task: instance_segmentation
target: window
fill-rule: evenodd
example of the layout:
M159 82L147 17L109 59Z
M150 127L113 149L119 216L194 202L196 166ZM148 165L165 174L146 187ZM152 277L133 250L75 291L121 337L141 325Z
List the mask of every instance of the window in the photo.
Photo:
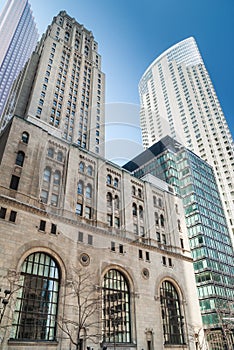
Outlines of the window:
M156 232L156 238L157 242L161 242L161 237L160 232Z
M115 210L119 210L119 198L116 194L115 198L114 203Z
M114 187L118 188L119 184L119 180L116 178L114 180L113 186L114 184Z
M128 283L124 275L117 270L111 268L105 275L103 280L102 291L102 301L103 305L102 307L103 313L102 317L103 321L103 325L102 329L103 335L103 343L131 343L131 332L130 334L131 327L131 317L130 292Z
M161 207L162 207L162 199L160 198L158 198L158 206Z
M0 210L0 217L1 219L5 219L6 215L7 209L3 207L1 207Z
M90 164L87 168L87 174L90 176L92 176L93 170L92 166Z
M159 224L159 217L157 212L155 212L155 225L158 226Z
M60 171L56 170L54 174L54 185L60 185L60 180L61 176Z
M179 219L177 221L178 230L181 232L181 223Z
M78 234L78 240L79 242L83 242L83 232L79 231Z
M80 172L84 172L84 163L82 162L80 162L79 166L79 170Z
M78 203L76 205L76 209L75 213L80 216L82 216L82 211L83 209L82 204Z
M143 251L141 249L138 251L138 255L139 259L143 259Z
M140 219L143 219L143 207L141 206L139 206L139 215Z
M48 199L48 192L44 190L42 190L41 193L41 200L43 203L47 203Z
M160 217L160 221L161 227L164 227L164 217L161 213Z
M115 242L111 242L111 251L115 251Z
M11 210L10 214L9 221L14 222L16 221L17 212L12 210Z
M91 208L86 206L85 209L85 214L84 215L86 219L91 219Z
M154 206L157 206L157 200L156 196L153 196L153 202Z
M132 195L136 196L134 195L136 195L136 191L135 186L132 186Z
M54 260L48 255L41 252L37 252L30 255L26 258L22 266L20 282L22 287L18 291L16 307L14 314L12 328L12 339L29 340L39 340L54 341L56 338L56 324L58 303L58 299L60 283L60 277L59 268L55 260Z
M15 164L22 167L24 162L25 155L24 152L20 151L18 151L16 158Z
M86 187L86 198L91 199L92 197L92 187L89 183Z
M47 182L50 182L51 176L51 172L50 168L47 167L44 171L43 180Z
M28 144L29 138L29 134L27 132L23 132L22 134L22 138L21 139L23 143Z
M138 225L137 224L133 224L133 230L134 234L138 235Z
M184 243L183 238L180 238L180 240L181 248L184 249Z
M147 251L145 252L146 256L146 261L150 261L149 251L148 253Z
M111 175L107 175L106 182L108 185L111 185L112 181L112 179Z
M142 198L142 190L140 189L138 189L138 197L141 198Z
M172 266L172 259L170 258L168 258L168 263L171 268Z
M88 235L88 243L89 245L93 245L93 236L89 234Z
M124 253L124 249L123 251L124 246L121 244L119 244L119 253L122 254Z
M57 225L52 223L51 226L51 232L52 234L56 234L57 230Z
M178 294L175 288L172 283L168 281L164 281L160 289L161 314L163 323L164 336L164 340L165 344L170 344L179 345L185 343L184 339L183 328L183 318L181 312L180 302Z
M120 226L120 219L117 217L115 217L114 220L115 224L115 228L119 228Z
M12 175L10 184L10 188L14 190L17 190L18 188L20 177L13 175Z
M107 222L109 227L111 227L113 224L112 215L111 214L107 214Z
M137 216L137 206L134 202L132 205L132 214L133 216Z
M112 195L109 191L107 194L107 204L110 208L112 205Z
M54 156L54 149L53 148L49 148L47 154L49 157L53 158Z
M41 231L45 231L46 225L46 221L42 220L40 220L40 224L39 229Z
M63 154L60 150L57 155L57 160L61 162L63 159Z
M78 194L83 195L83 181L80 180L78 183L77 192Z
M166 257L164 256L162 256L162 261L163 265L167 266L166 265Z
M51 205L56 206L58 205L58 195L54 194L52 194L51 197Z

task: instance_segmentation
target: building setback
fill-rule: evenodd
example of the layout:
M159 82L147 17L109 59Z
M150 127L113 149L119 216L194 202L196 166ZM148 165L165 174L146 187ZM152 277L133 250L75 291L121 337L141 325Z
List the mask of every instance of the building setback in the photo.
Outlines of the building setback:
M232 176L234 172L234 143L213 85L196 44L194 38L189 38L178 43L167 50L158 57L148 68L142 77L139 84L139 89L141 104L141 123L143 143L146 148L168 135L175 139L206 161L213 167L220 192L230 232L234 233L234 177Z
M124 166L138 178L144 178L150 174L167 182L183 200L186 223L192 256L194 261L194 269L202 317L211 349L216 348L224 349L227 343L232 345L234 338L233 327L230 321L233 315L234 290L233 292L234 277L233 248L217 185L212 167L192 152L167 135ZM156 229L155 236L160 247L162 241L160 232ZM159 224L159 219L156 212L155 222ZM177 221L178 228L180 231L180 221Z
M27 0L8 0L5 5L0 15L0 127L1 125L1 117L11 89L14 81L26 63L35 47L38 39L38 33L32 12L29 4Z
M104 144L105 136L104 124L105 120L104 105L105 78L101 70L101 58L98 52L98 45L91 32L68 15L65 11L61 11L54 19L41 39L26 68L14 85L5 113L4 120L9 120L15 114L31 120L39 126L47 124L54 128L54 133L68 142L74 143L104 157Z

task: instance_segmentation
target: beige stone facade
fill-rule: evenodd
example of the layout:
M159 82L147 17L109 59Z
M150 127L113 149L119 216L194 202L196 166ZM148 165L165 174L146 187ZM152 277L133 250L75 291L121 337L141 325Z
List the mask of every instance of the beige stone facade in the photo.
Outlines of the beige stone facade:
M0 207L1 211L0 228L0 286L2 290L10 289L12 293L2 315L1 342L2 349L75 349L76 345L72 344L61 328L59 320L66 319L77 325L78 316L75 305L76 299L71 291L71 285L77 278L77 270L92 278L91 283L98 295L103 291L104 280L109 271L117 271L124 279L128 288L128 319L121 321L126 315L127 309L120 311L119 323L114 330L115 339L108 342L103 333L106 329L103 322L114 323L107 319L103 294L101 294L100 307L91 316L92 323L87 321L83 328L83 350L87 347L98 349L105 345L113 349L196 349L195 334L201 334L201 321L192 263L187 239L181 199L175 195L167 184L154 178L142 180L138 180L121 168L54 135L52 125L44 128L20 117L14 117L0 138ZM13 330L16 320L17 298L24 306L21 291L18 285L24 270L24 263L30 255L43 253L54 261L58 267L59 273L57 308L53 339L46 339L46 335L24 339L27 329L26 325L23 337ZM165 342L165 315L162 309L162 286L165 281L176 290L180 312L179 316L182 320L183 344L178 345ZM94 330L98 336L98 342L94 342L89 336ZM128 333L126 341L119 341L124 333ZM110 333L113 337L113 324ZM130 326L126 332L126 323Z

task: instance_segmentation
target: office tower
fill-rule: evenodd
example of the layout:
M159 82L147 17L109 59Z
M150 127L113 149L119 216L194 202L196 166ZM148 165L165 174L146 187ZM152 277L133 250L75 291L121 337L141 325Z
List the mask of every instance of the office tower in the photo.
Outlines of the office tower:
M192 256L194 261L194 269L203 323L211 349L216 348L224 349L234 342L234 327L231 321L234 311L234 293L233 289L234 277L234 264L233 259L234 253L229 232L213 170L211 166L192 152L170 137L166 136L129 162L123 167L131 172L138 178L144 178L148 174L153 175L171 185L171 190L181 196L183 200L186 223ZM159 219L157 215L155 219L157 225L155 234L160 247L162 242L162 237L159 227ZM177 229L182 230L179 219Z
M1 123L1 117L11 88L14 81L30 56L36 45L38 38L38 33L32 12L29 4L27 0L8 0L5 5L0 15L0 125Z
M42 127L46 124L49 130L58 136L85 149L90 150L97 154L104 155L104 110L105 86L104 75L101 71L101 58L98 52L98 45L91 32L78 23L63 10L54 18L33 54L25 70L14 85L5 113L5 121L10 119L13 114L21 116Z
M230 229L234 232L234 144L226 121L212 83L196 44L194 38L189 38L173 46L162 54L151 64L142 77L139 84L139 89L141 104L141 122L143 142L144 146L148 147L165 136L169 135L174 138L196 154L206 161L213 167L223 202L225 212Z

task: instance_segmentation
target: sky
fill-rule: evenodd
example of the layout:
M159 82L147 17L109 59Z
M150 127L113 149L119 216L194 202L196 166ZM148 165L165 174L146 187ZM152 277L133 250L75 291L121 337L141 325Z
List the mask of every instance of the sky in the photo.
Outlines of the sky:
M190 36L194 36L196 40L216 91L225 115L232 133L234 136L234 110L233 106L234 100L233 86L234 78L234 27L233 23L234 13L234 0L146 0L142 1L134 0L48 0L29 0L40 35L44 32L54 16L62 9L92 32L99 46L99 52L102 57L102 70L106 75L106 102L111 110L116 109L116 105L120 106L120 111L125 108L131 116L129 126L134 119L131 131L127 128L121 132L136 134L134 139L139 140L140 135L139 126L139 107L138 84L141 77L152 61L164 51L176 43ZM0 8L6 1L0 0ZM111 128L110 133L115 132Z

